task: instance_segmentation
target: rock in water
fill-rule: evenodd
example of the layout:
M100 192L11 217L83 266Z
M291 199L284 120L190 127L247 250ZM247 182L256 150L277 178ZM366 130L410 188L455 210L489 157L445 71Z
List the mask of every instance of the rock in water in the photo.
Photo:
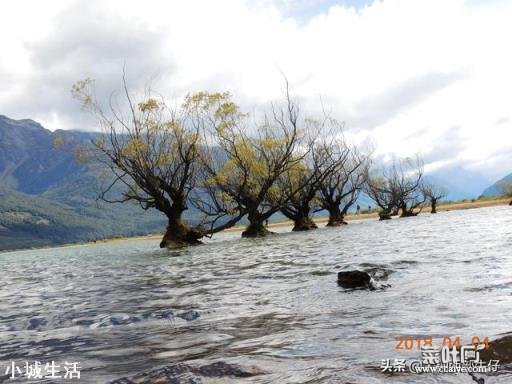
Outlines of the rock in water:
M29 330L33 330L40 329L41 326L47 325L47 321L46 318L42 317L34 317L29 320L29 324L27 328Z
M480 350L480 359L484 361L499 360L501 364L508 364L512 363L512 335L508 335L498 339L489 342L488 349Z
M196 311L188 311L175 315L178 317L182 319L187 321L191 321L196 319L200 317L200 314Z
M339 286L350 289L364 288L371 289L375 289L372 280L371 276L366 272L355 270L351 271L344 271L338 272L338 277L337 281Z

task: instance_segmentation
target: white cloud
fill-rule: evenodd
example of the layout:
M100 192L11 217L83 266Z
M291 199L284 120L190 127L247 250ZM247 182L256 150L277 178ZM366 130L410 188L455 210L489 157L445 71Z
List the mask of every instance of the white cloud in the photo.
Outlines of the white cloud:
M507 39L512 35L512 4L508 2L465 2L461 0L382 0L357 9L340 5L324 7L308 20L296 20L290 17L290 3L283 0L239 1L172 1L156 0L145 2L111 0L38 2L34 0L4 3L0 19L0 39L2 50L0 65L0 113L16 118L32 117L50 128L93 128L92 123L70 97L69 88L75 80L92 75L105 93L118 86L122 67L126 64L130 82L136 88L156 74L160 91L171 96L181 96L187 92L205 89L230 91L245 105L262 104L279 97L282 87L281 70L289 77L294 92L309 110L318 110L320 96L337 118L343 119L362 141L371 136L379 152L406 155L421 152L429 156L442 152L443 161L463 163L498 173L509 171L512 165L507 149L512 138L512 78L509 74L512 58ZM457 136L448 133L457 126ZM308 15L314 9L308 1Z

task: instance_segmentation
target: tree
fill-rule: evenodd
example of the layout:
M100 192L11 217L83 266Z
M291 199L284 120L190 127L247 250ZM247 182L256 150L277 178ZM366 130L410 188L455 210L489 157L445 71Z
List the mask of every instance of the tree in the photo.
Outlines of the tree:
M207 228L201 222L192 227L183 218L183 214L189 207L191 193L201 181L199 177L203 154L202 139L196 125L190 124L191 117L185 108L171 109L161 97L157 97L149 88L137 103L128 90L125 78L123 77L122 107L114 93L110 98L108 109L104 109L95 96L93 82L89 79L77 82L72 89L73 96L82 101L82 105L96 116L103 132L93 143L97 160L110 169L113 179L101 190L99 198L110 203L135 201L144 209L156 209L165 214L168 220L167 228L160 246L170 248L200 243L199 239L234 225L241 217L241 213L233 211L234 215L220 224ZM123 191L120 197L113 193L115 187L121 187ZM216 212L219 216L224 213Z
M365 192L376 204L380 208L379 217L380 220L387 220L391 219L393 209L397 206L398 198L398 192L385 176L378 175L374 175L369 178L365 187Z
M421 193L421 183L423 175L423 162L418 158L414 161L411 159L407 158L402 160L393 160L390 166L385 167L378 172L373 172L366 185L366 192L375 202L381 209L379 214L380 220L389 220L394 212L401 211L401 217L416 216L419 212L413 211L424 203L424 199Z
M288 218L294 221L293 231L316 229L317 226L312 217L312 213L321 210L318 194L320 189L332 172L338 168L338 164L333 159L331 149L337 137L342 134L342 126L335 120L325 115L321 120L308 118L304 121L308 137L308 151L302 162L285 173L278 180L278 186L289 197L280 211Z
M328 157L326 157L325 142L312 140L308 154L301 163L285 172L277 181L279 189L288 197L281 208L281 212L288 218L294 221L293 231L301 231L315 229L318 227L312 217L312 212L316 211L319 206L319 202L317 194L321 184L333 168L335 164L328 164Z
M349 210L356 202L364 185L366 184L368 176L368 172L371 161L370 154L364 154L359 152L355 146L351 147L342 139L337 139L330 147L326 148L329 160L326 164L330 168L320 184L319 193L320 208L329 212L329 218L327 226L338 226L343 224L347 224L344 219Z
M288 219L293 220L294 224L292 231L302 231L318 228L311 216L312 209L318 188L318 181L321 176L315 167L309 167L304 163L300 163L295 167L290 169L279 178L278 185L281 191L289 196L280 210Z
M401 212L401 217L416 216L419 212L413 211L420 206L420 212L422 206L425 201L424 197L421 192L421 186L423 174L423 163L418 156L415 161L409 158L394 163L392 169L393 183L396 184L398 191L398 201Z
M448 190L441 186L431 183L423 183L421 186L422 193L426 200L429 200L431 205L431 213L433 214L437 213L437 205L438 201L444 198L448 195Z
M502 194L507 197L512 197L512 181L509 181L503 180L497 183L497 187L501 194ZM511 205L512 205L512 201L508 204Z
M279 211L294 194L302 187L302 183L289 190L281 190L278 186L278 180L285 174L301 167L301 163L308 152L307 146L302 146L304 134L299 127L299 108L291 99L287 88L285 107L273 106L270 115L265 116L262 124L252 127L248 125L247 115L240 112L239 107L231 101L229 94L219 94L203 93L190 100L189 107L194 110L200 120L209 122L204 134L207 140L213 140L216 145L208 145L210 149L216 148L216 154L207 156L203 166L208 175L208 183L202 186L211 199L209 206L221 207L232 203L243 214L247 214L249 224L241 237L255 237L264 236L270 233L264 225L270 216ZM198 206L202 210L207 212L204 207Z

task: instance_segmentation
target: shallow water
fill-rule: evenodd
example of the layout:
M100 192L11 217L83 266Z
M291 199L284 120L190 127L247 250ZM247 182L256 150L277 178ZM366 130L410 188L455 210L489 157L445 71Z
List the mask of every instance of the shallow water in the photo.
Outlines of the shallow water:
M197 364L221 361L259 368L267 373L243 380L254 383L473 383L469 375L382 374L379 369L382 359L420 358L419 351L395 351L395 336L431 337L435 340L457 335L466 343L474 336L493 338L512 331L512 212L508 206L447 212L385 222L369 220L353 222L342 228L322 229L308 233L286 233L263 239L239 239L236 233L221 234L208 244L179 251L159 250L157 241L145 240L6 253L0 254L0 377L11 362L80 361L82 383L100 383L178 362ZM336 271L355 268L374 272L391 287L378 291L345 291L336 284ZM512 372L486 378L486 383L512 383Z

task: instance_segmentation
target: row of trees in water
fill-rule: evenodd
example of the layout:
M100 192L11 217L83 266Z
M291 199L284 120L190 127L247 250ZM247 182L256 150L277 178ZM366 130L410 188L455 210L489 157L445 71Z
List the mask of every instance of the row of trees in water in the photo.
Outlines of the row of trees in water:
M313 219L314 212L325 211L329 214L328 227L345 224L345 215L356 205L361 193L366 193L380 209L380 219L385 220L396 214L403 216L415 215L428 199L435 213L437 201L447 194L441 188L423 183L423 165L420 159L394 160L390 166L378 167L372 163L372 149L356 147L344 138L342 125L324 113L317 119L306 117L290 96L287 86L283 103L273 105L258 117L242 112L227 93L201 92L187 96L179 107L171 107L149 90L138 100L134 100L125 83L121 100L112 97L106 108L96 99L92 80L85 80L74 84L72 91L85 107L95 114L104 133L93 142L95 158L109 169L114 178L102 189L100 198L110 202L136 201L143 209L157 209L167 216L168 226L160 246L171 247L199 243L200 239L233 226L245 217L249 220L242 237L255 237L269 234L266 223L271 216L279 212L294 222L294 231L318 228ZM185 211L192 208L199 213L199 220L193 225L184 219ZM120 186L123 192L121 197L117 192Z

